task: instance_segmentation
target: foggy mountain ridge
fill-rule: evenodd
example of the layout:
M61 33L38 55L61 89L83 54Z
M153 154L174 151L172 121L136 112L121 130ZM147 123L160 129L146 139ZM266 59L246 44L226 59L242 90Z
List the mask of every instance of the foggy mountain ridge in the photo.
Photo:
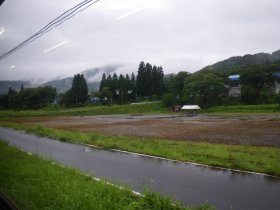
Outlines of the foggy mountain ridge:
M242 56L237 56L231 57L227 59L205 67L198 71L198 72L209 71L220 72L228 70L234 68L243 68L252 65L271 64L280 64L280 50L278 50L274 52L270 54L271 53L262 53L252 54L254 55L249 54Z
M26 81L12 81L6 80L4 81L0 81L0 95L8 93L9 87L11 87L16 90L20 90L22 84L25 88L32 87L34 86L30 83L32 82Z
M204 72L208 71L219 72L226 72L226 71L234 68L239 69L252 65L271 64L280 64L280 49L272 53L258 53L253 55L249 54L242 56L237 56L231 57L227 59L205 67L196 72ZM21 84L23 84L25 88L31 87L35 87L40 85L42 86L46 86L48 85L56 88L58 93L63 93L71 88L72 84L73 77L65 77L65 78L53 80L45 83L39 84L34 83L31 81L0 81L0 94L5 94L8 92L9 86L16 90L20 90ZM115 65L108 65L108 66L92 68L81 72L84 76L87 82L89 91L96 90L100 87L99 86L103 73L110 74L117 71L121 67L124 65L117 64ZM174 73L165 75L165 79L169 77L174 76Z
M98 67L86 70L80 73L81 74L83 74L87 82L88 88L89 91L96 90L99 88L99 84L101 80L103 72L104 73L109 74L114 72L122 65L108 65L110 66ZM46 86L51 86L56 88L58 94L59 93L63 93L71 88L72 84L73 77L67 77L62 79L50 81L41 85Z
M16 81L0 81L0 95L2 94L6 94L8 91L9 87L11 87L17 91L19 91L22 84L23 84L24 88L34 87L41 86L51 86L56 88L58 94L59 93L63 93L71 88L72 84L73 77L64 77L66 78L58 79L54 80L40 84L33 83L32 81L20 81L22 80ZM96 90L99 88L99 84L101 80L102 76L103 73L110 74L116 71L118 71L116 70L122 66L123 65L108 65L108 66L92 68L84 71L80 72L80 74L83 74L87 82L89 91Z

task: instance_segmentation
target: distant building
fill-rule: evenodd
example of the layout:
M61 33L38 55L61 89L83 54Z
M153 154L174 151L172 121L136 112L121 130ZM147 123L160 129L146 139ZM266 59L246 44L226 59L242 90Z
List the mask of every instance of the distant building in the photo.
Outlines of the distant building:
M240 75L231 75L228 77L229 83L229 96L234 97L240 97L241 95L241 88L240 79Z
M275 81L275 92L277 95L280 91L280 73L276 73L272 75L276 78Z
M98 97L90 96L89 95L88 102L91 104L99 104L101 102L99 98Z

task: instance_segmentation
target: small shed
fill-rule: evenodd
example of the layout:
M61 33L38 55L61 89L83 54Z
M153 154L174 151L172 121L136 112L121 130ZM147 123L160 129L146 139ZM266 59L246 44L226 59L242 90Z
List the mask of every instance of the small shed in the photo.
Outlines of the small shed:
M193 116L196 114L196 111L202 109L197 105L185 105L180 109L182 110L186 110L189 115L190 113L192 117Z

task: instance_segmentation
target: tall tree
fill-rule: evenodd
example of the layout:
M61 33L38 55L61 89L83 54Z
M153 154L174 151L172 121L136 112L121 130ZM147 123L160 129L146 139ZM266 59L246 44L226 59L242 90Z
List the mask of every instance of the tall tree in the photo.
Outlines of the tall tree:
M185 82L185 93L187 97L189 99L198 95L200 96L200 104L201 106L205 106L211 99L213 100L217 99L219 95L223 92L224 88L224 84L223 79L219 77L212 73L202 73L198 74L194 74L187 78Z
M118 90L119 102L122 104L126 103L128 99L128 84L125 77L121 74L120 73L119 80L119 88Z
M151 64L147 62L144 74L144 81L145 81L144 85L143 89L144 87L144 93L145 95L143 96L148 96L148 97L153 95L153 91L152 84L153 80L152 79L152 70L153 68Z
M76 74L78 75L74 75L74 76L70 93L74 98L75 100L75 104L77 105L81 105L85 103L87 101L88 97L88 89L86 81L83 74Z
M9 87L8 91L8 95L11 96L13 96L17 94L17 92L11 87Z
M99 91L101 91L105 86L106 88L106 82L107 78L106 80L106 75L107 74L103 73L101 81L99 87Z
M187 72L182 71L180 72L174 76L171 80L171 87L170 92L172 92L176 97L177 98L182 98L184 95L184 88L185 80L191 75Z
M152 75L152 79L153 93L151 94L155 95L160 96L163 94L164 85L163 84L164 78L164 74L162 68L162 67L153 66Z
M111 74L109 74L106 81L106 86L104 87L108 87L110 91L112 91L112 87L113 83L112 85L113 82Z
M113 96L113 101L117 101L118 98L117 91L119 88L119 79L116 73L113 74L111 85L110 88L111 92L112 90Z
M18 104L17 103L17 92L11 87L9 87L8 92L8 105L9 107L14 109L17 108Z
M242 86L241 97L244 102L251 104L259 103L260 102L264 102L263 97L265 95L267 96L272 95L271 87L275 86L274 85L274 79L271 73L268 73L267 70L266 66L252 66L248 68L241 75L241 82ZM266 92L266 95L261 93Z
M145 92L144 88L145 84L145 72L146 66L143 60L139 65L138 72L136 79L136 90L137 96L143 97L144 95L145 97Z
M129 84L129 90L131 90L130 97L131 101L132 100L136 99L136 79L134 73L133 74L132 72L131 77Z
M158 68L155 66L153 66L151 76L152 74L152 95L156 95L158 91L158 84L159 86L158 81L158 76L159 78L158 72Z

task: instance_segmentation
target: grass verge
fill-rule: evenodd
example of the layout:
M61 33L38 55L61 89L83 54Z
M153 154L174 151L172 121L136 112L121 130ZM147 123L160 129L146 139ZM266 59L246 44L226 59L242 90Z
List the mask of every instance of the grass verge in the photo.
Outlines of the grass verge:
M117 149L151 155L182 161L198 163L227 168L263 173L276 176L280 176L280 149L278 148L249 146L243 145L225 145L221 144L199 143L188 142L157 139L140 138L119 136L113 137L95 133L81 133L48 128L41 126L29 126L10 123L0 123L1 126L22 130L42 136L58 139L64 141L84 143L103 147L109 149Z
M129 104L123 105L101 106L93 106L74 108L53 107L49 107L38 110L23 110L19 111L13 110L4 110L0 111L0 119L18 118L22 117L57 116L68 116L91 115L99 115L122 114L151 114L170 113L170 109L163 107L161 102L151 102L153 103L141 104ZM200 113L211 114L229 115L246 114L273 114L277 113L280 114L280 109L279 105L275 104L270 104L266 105L240 105L222 106L218 106L205 109L201 110Z
M162 197L158 194L146 191L143 197L134 195L130 190L126 188L120 189L117 187L106 184L102 182L98 182L74 169L64 168L49 161L40 159L38 156L31 156L8 145L8 144L0 140L0 191L6 194L10 199L14 201L18 208L31 210L36 209L58 209L62 210L67 209L93 209L98 210L111 209L109 210L118 209L132 210L145 209L177 210L186 209L214 209L206 204L196 208L183 208L179 203L174 204L169 198Z
M280 106L277 104L266 104L262 105L239 105L221 106L217 106L202 110L202 113L215 114L273 114L277 113L280 114Z
M98 115L121 114L157 114L167 112L167 109L162 107L161 102L152 102L154 103L140 104L115 105L109 106L93 106L74 108L65 108L61 107L45 108L38 110L22 110L18 111L14 110L4 110L0 111L0 119L12 118L25 117L48 116L65 116L94 115Z

